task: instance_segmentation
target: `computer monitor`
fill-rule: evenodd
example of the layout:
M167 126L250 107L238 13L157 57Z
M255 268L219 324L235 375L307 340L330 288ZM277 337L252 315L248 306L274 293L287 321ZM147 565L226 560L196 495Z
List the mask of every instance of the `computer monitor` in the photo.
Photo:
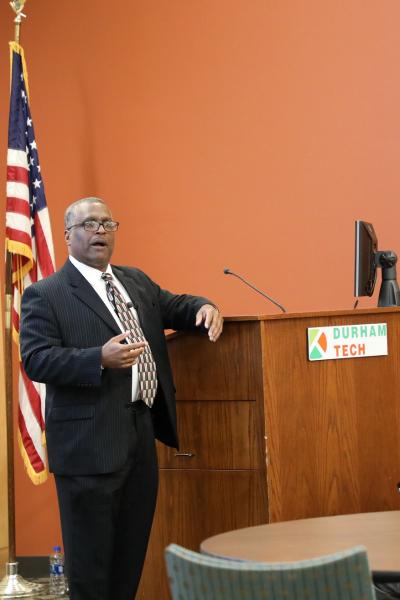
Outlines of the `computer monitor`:
M372 224L358 219L355 223L355 261L354 294L357 298L361 296L372 296L374 291L377 274L377 268L382 268L382 282L378 302L378 306L384 307L391 306L400 306L400 292L396 276L396 269L397 255L392 251L378 251L378 245L377 238Z

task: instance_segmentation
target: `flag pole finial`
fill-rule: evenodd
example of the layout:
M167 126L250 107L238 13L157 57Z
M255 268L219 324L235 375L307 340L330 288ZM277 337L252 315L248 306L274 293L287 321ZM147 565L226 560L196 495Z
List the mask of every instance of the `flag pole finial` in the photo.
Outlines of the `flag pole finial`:
M24 7L26 0L11 0L10 5L16 14L14 21L15 27L15 32L14 41L19 45L20 37L20 29L22 18L25 18L26 16L22 11Z

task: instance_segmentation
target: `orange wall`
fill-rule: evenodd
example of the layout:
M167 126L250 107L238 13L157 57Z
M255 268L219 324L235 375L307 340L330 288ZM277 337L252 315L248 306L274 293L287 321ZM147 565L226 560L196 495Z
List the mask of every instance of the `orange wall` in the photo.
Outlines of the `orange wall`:
M222 272L224 265L239 270L293 311L350 308L353 302L353 221L359 217L374 222L382 247L400 250L398 231L400 183L400 39L398 33L400 6L399 1L321 0L142 0L122 3L120 8L105 0L67 1L37 0L27 2L21 40L27 54L31 93L31 103L55 239L57 265L61 265L66 255L62 235L62 213L68 202L93 193L105 198L122 224L114 262L138 265L163 285L175 291L186 290L211 296L227 314L276 312L274 308ZM45 554L59 538L53 482L35 489L25 477L18 457L16 470L17 514L17 549L19 554ZM12 14L7 1L0 4L0 117L0 182L3 189L8 102L8 39L13 36ZM362 300L361 306L375 304L375 300Z

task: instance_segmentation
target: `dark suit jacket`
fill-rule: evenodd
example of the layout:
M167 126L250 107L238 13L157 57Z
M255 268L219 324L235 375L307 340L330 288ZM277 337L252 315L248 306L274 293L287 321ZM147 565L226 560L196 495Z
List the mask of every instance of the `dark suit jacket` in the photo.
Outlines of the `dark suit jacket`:
M121 332L106 306L88 282L68 260L60 271L28 287L23 294L21 311L20 344L23 365L30 380L47 383L45 417L48 454L50 471L60 475L81 475L114 472L126 463L131 427L128 405L131 397L131 369L101 369L101 348L111 337ZM195 316L201 305L211 302L205 298L183 295L174 295L162 289L141 271L131 268L113 266L113 272L126 289L137 311L143 331L152 351L157 366L158 390L152 411L156 437L168 445L178 447L176 425L175 392L163 328L179 330L195 329Z

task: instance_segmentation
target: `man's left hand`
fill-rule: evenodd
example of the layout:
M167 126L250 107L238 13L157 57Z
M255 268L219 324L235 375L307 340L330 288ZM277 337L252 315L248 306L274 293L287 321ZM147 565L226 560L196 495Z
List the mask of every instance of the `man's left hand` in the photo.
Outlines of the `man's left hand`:
M204 323L204 327L208 330L208 335L211 342L216 342L220 336L222 332L223 326L223 318L218 309L210 304L204 304L197 313L196 318L196 326L199 326Z

